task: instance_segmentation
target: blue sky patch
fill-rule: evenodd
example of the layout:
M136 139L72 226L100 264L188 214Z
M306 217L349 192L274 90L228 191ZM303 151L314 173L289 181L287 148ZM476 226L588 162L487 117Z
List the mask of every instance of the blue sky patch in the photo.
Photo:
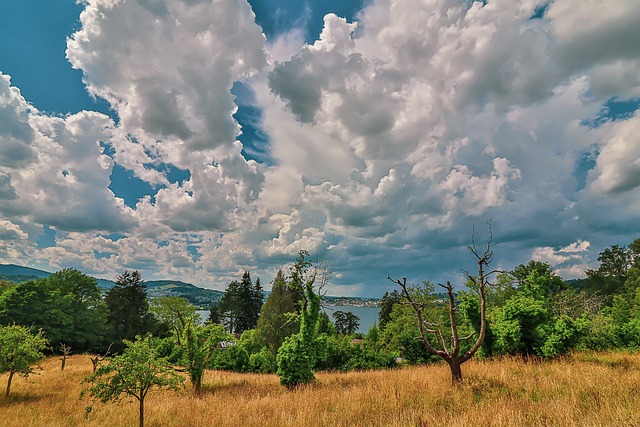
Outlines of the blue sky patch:
M237 111L233 116L242 127L242 132L238 139L242 142L243 146L242 155L248 160L252 160L272 166L274 162L269 152L269 137L262 129L261 125L262 121L262 110L256 106L257 104L254 90L247 85L237 81L233 86L231 92L236 97Z
M544 18L544 15L548 9L550 5L550 3L545 3L538 5L535 9L533 14L530 18L531 20Z
M93 100L87 92L82 81L82 72L72 68L65 56L66 46L66 38L79 28L79 14L85 7L73 1L3 0L0 16L0 28L2 28L2 43L0 43L0 69L3 73L11 75L13 85L19 87L24 97L38 109L51 113L63 114L89 110L101 112L115 118L114 112L110 110L107 102L101 99Z
M111 183L108 188L117 196L122 198L127 206L134 208L138 201L145 196L150 195L153 203L158 190L145 181L137 177L134 172L123 167L115 163L110 177Z
M582 122L582 124L593 128L596 128L609 121L617 121L629 119L640 107L640 98L633 98L621 100L617 97L613 97L608 99L595 117L587 121Z
M269 40L294 28L300 28L304 30L306 43L311 43L318 39L323 27L323 17L329 13L334 13L339 16L346 17L348 21L353 21L357 13L368 2L364 0L320 1L315 2L295 0L249 0L256 17L256 21L261 27Z
M43 248L52 247L56 246L55 238L57 233L57 231L49 226L44 224L43 229L43 233L36 237L36 246L39 248Z
M117 241L127 237L125 234L121 233L111 233L107 234L101 234L100 236L105 238L106 239L114 241Z

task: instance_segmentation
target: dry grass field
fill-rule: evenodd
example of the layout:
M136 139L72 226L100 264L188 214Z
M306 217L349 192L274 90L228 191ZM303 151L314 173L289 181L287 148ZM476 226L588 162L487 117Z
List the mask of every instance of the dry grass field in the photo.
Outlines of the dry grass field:
M239 374L224 372L207 372L203 381L205 389L201 397L194 396L189 387L183 393L151 392L146 401L146 426L310 426L640 426L640 354L617 353L579 354L551 362L526 362L512 358L489 361L473 360L463 365L464 385L452 389L447 365L412 367L393 370L343 373L318 373L318 383L290 392L280 386L276 375ZM0 426L10 427L45 426L137 426L137 403L125 401L115 404L95 404L93 412L85 420L84 409L89 402L79 398L82 378L91 372L90 357L80 355L69 358L65 371L60 371L60 362L54 358L44 360L42 372L27 379L15 378L9 399L0 398ZM0 380L0 389L5 390L7 375Z

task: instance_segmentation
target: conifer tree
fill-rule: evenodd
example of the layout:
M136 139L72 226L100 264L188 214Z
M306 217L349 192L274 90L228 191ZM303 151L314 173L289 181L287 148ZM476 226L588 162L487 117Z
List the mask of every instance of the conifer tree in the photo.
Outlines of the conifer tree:
M275 356L281 345L287 337L299 331L299 322L290 318L296 311L293 293L287 286L285 277L281 269L279 270L272 283L272 287L271 292L262 306L256 328L256 339L262 344L268 347Z

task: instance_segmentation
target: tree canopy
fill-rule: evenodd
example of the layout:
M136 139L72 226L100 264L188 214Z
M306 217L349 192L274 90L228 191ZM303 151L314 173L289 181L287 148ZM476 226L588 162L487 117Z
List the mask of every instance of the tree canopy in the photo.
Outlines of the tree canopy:
M0 374L9 373L5 394L5 397L9 396L12 380L15 374L26 377L33 373L33 365L44 357L43 352L47 345L47 341L42 330L34 334L26 327L14 324L7 326L0 326Z

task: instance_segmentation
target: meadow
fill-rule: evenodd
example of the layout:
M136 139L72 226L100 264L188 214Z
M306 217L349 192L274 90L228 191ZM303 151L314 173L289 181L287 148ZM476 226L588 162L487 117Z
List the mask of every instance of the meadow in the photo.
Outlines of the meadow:
M153 426L350 426L640 426L640 353L578 353L552 361L524 361L518 358L506 358L487 361L473 360L463 365L464 385L451 387L449 367L445 365L420 366L386 370L339 373L317 373L317 383L290 392L280 385L276 376L212 371L206 373L203 381L204 391L200 397L194 395L189 386L181 393L158 391L150 393L146 403L146 426ZM9 399L0 399L0 425L8 427L45 426L137 426L137 402L122 401L116 404L96 404L87 419L83 411L90 401L79 398L83 377L92 371L89 356L77 355L70 358L64 371L60 371L60 362L56 357L43 360L41 373L27 378L15 378ZM0 384L5 385L6 374Z

